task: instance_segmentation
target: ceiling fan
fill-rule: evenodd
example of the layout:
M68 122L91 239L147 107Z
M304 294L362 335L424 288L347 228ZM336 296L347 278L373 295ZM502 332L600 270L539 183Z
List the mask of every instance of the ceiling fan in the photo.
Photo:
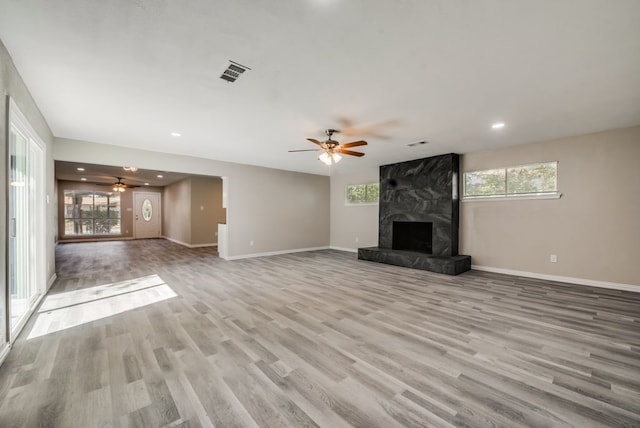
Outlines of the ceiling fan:
M122 182L122 178L120 177L114 177L117 178L117 182L113 183L114 184L96 183L96 184L104 186L113 186L113 191L116 192L123 192L128 188L132 188L141 187L139 186L133 185L129 185Z
M359 157L363 157L365 153L348 150L349 148L367 145L367 141L361 140L342 144L337 141L332 139L332 135L341 131L333 129L327 129L325 132L328 137L326 141L322 142L312 138L307 138L307 140L319 146L319 149L289 150L289 152L322 151L325 151L317 158L328 166L336 163L342 159L342 155L347 155Z

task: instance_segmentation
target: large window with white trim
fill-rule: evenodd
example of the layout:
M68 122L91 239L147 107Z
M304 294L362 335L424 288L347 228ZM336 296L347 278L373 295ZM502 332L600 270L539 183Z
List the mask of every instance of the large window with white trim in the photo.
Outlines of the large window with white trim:
M121 201L120 194L115 192L101 192L81 190L64 190L64 236L100 235L121 235Z
M463 198L469 198L539 196L554 195L558 194L558 181L557 177L558 162L549 162L532 164L486 170L466 172L464 174L464 185Z

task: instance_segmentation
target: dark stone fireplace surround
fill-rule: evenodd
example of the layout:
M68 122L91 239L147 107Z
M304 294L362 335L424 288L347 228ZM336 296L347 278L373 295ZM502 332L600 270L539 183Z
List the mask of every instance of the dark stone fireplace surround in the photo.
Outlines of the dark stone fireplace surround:
M379 238L378 247L359 248L358 255L359 259L415 268L454 275L467 271L471 266L471 257L458 254L459 201L458 196L459 158L458 154L447 154L428 158L381 166L380 171L379 228ZM394 237L394 227L400 235ZM417 228L411 232L412 226Z

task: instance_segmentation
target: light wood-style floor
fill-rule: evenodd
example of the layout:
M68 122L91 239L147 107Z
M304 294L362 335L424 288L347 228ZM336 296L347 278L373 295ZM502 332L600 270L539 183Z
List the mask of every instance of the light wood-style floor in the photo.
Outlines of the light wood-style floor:
M217 258L211 249L187 249L162 239L137 241L69 244L57 246L57 280L39 313L32 318L0 370L0 426L120 427L305 427L399 427L640 426L640 294L541 281L473 271L454 277L356 260L355 254L333 251L320 251L226 262Z

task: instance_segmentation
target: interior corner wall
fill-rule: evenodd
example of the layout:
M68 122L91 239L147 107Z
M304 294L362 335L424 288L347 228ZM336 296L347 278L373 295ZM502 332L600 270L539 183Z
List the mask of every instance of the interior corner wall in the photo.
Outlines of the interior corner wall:
M191 235L190 244L196 246L217 244L218 223L225 223L226 219L225 209L222 206L222 180L218 177L191 177Z
M192 180L188 178L164 187L162 199L162 209L163 213L162 220L162 225L163 235L167 238L187 246L191 245L191 238L192 234L191 223L191 194Z
M7 200L7 159L8 143L7 139L8 101L6 95L11 97L39 136L45 144L46 155L45 162L46 167L45 176L47 201L46 208L46 258L47 262L46 273L48 279L52 279L55 272L55 262L54 247L56 226L55 221L56 202L54 196L54 175L52 151L53 134L17 70L4 44L0 40L0 93L3 97L0 101L0 199L4 204ZM7 224L6 211L3 207L0 211L0 264L0 328L0 351L3 345L6 318L4 304L5 300L7 271L6 260Z
M558 185L563 197L555 199L462 201L461 206L461 230L460 253L472 255L472 265L556 276L635 285L640 285L640 265L637 260L640 250L640 235L638 223L640 216L640 127L628 128L468 154L462 157L461 172L558 160ZM550 263L550 254L557 254L557 263Z

